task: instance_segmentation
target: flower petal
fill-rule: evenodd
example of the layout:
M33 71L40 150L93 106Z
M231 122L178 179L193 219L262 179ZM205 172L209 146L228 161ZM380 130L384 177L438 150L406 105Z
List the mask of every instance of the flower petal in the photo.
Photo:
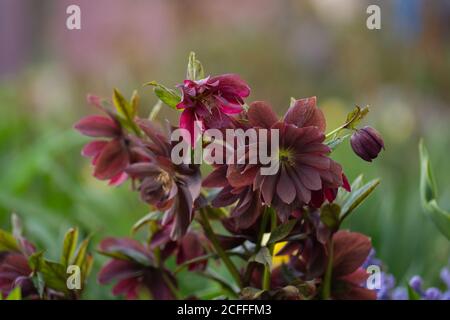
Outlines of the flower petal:
M91 116L84 117L74 125L74 128L84 135L94 137L108 137L113 138L119 136L121 133L121 129L114 121L107 117L95 115Z

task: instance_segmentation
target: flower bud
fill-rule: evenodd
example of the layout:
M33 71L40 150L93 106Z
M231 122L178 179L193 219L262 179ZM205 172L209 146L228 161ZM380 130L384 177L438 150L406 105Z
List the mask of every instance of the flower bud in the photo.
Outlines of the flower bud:
M377 157L382 148L384 150L384 142L379 132L374 129L367 126L358 130L352 135L350 143L353 150L359 157L366 161L370 162Z

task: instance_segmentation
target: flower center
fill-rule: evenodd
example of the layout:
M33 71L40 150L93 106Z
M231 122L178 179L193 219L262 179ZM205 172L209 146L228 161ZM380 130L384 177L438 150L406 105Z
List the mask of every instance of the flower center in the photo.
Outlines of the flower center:
M279 154L278 152L280 162L292 165L294 161L294 157L292 151L288 149L279 148Z
M157 178L157 180L160 184L161 182L162 187L165 192L169 192L170 191L171 181L170 175L165 171L161 171Z

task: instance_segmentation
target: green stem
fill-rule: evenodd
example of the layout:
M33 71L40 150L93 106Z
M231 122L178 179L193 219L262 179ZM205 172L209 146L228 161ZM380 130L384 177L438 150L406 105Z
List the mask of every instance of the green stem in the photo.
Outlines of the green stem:
M271 272L270 266L265 265L264 269L263 278L263 289L266 290L270 290ZM271 226L270 230L271 232L276 228L277 222L277 218L275 210L268 208L268 216L270 216L271 220ZM274 249L275 243L271 243L268 247L271 256L273 256Z
M347 125L347 123L344 124L337 128L326 134L325 139L327 139L335 134L346 127Z
M173 295L177 300L182 300L183 298L176 287L175 286L170 278L163 272L162 276L164 281L169 289Z
M331 294L331 279L332 275L333 257L333 241L331 237L329 244L329 249L328 247L329 255L326 272L325 273L322 289L322 298L325 300L329 299Z
M258 234L256 245L254 251L256 253L258 253L261 248L261 244L263 236L265 232L268 220L270 213L268 207L266 207L263 213L260 228ZM247 286L249 283L254 269L255 263L253 262L248 262L244 277L244 282Z
M230 258L224 250L220 245L219 241L213 230L209 221L206 213L204 209L200 209L200 213L202 221L202 225L205 233L207 237L211 242L215 250L218 255L222 260L229 271L231 275L240 289L243 289L241 278L239 272L234 264Z

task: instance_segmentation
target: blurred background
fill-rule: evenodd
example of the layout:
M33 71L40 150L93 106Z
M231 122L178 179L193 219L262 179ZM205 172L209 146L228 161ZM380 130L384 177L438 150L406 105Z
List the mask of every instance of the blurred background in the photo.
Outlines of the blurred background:
M276 1L270 0L184 1L64 0L60 1L0 0L0 226L8 229L10 212L17 212L24 221L28 237L47 250L49 256L57 257L64 232L71 226L79 226L85 234L94 232L96 240L107 235L127 236L134 222L149 211L126 184L118 188L111 188L91 177L89 161L80 156L81 146L87 141L71 128L79 118L93 112L85 100L87 92L110 98L114 86L128 96L137 88L142 98L141 113L147 115L156 100L151 90L141 85L153 79L172 87L183 80L189 51L195 51L209 74L238 73L250 84L252 92L249 100L268 100L282 116L288 106L290 97L316 96L327 117L329 131L339 125L355 104L372 106L368 122L379 130L385 139L386 151L371 164L362 161L352 153L348 143L341 145L334 154L352 181L362 171L367 179L380 177L382 182L377 191L348 221L347 227L371 236L378 255L402 285L412 274L421 274L429 285L439 285L439 269L449 262L450 244L437 230L421 209L419 194L418 140L423 136L429 149L440 189L440 205L450 209L450 1L400 0L379 1L353 0ZM66 7L75 3L81 7L81 30L66 30ZM381 30L368 30L366 8L371 3L381 7ZM87 297L109 297L108 291L97 287L92 276ZM185 292L202 291L202 281L181 281ZM175 122L176 113L167 107L159 115ZM97 258L97 268L104 259Z

